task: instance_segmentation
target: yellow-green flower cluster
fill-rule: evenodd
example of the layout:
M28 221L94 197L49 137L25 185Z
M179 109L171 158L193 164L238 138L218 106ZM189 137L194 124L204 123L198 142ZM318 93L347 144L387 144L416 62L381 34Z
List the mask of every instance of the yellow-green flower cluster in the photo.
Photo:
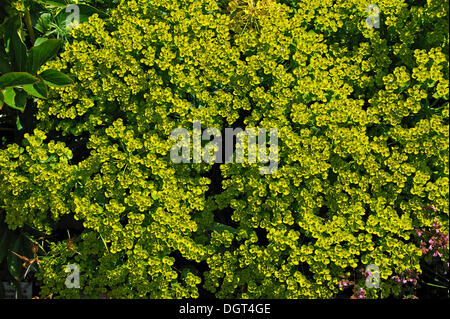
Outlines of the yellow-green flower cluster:
M289 6L275 1L233 1L229 13L212 0L129 0L119 5L105 22L94 15L73 32L73 41L67 44L62 55L47 66L76 75L76 86L52 89L49 100L38 102L38 128L22 148L14 144L0 151L0 204L6 207L8 225L15 228L27 224L49 232L61 214L73 213L85 229L72 250L57 242L42 263L43 294L51 292L60 297L171 298L198 297L200 285L221 298L330 298L339 292L339 279L372 263L380 268L382 287L366 292L370 298L397 292L387 278L406 269L420 269L421 252L413 237L414 230L431 225L435 217L448 232L449 174L448 35L442 29L448 15L448 5L441 1L428 1L421 6L411 6L404 0L383 0L378 3L383 19L379 29L366 27L367 7L372 1L297 1ZM174 164L170 159L170 133L176 127L192 128L193 121L201 121L203 127L223 128L241 126L279 129L279 165L275 174L259 175L259 164ZM60 142L48 141L45 134L86 138L87 155L73 163L70 150ZM81 271L81 296L64 288L64 264L79 263ZM224 180L217 179L216 168ZM434 210L423 208L433 204Z
M11 144L5 149L0 151L0 179L1 183L0 202L5 205L6 215L6 221L12 230L25 225L30 225L41 231L50 233L52 229L52 221L62 215L69 214L71 210L70 204L67 200L72 188L77 181L78 168L69 163L73 153L61 142L50 141L44 142L47 137L44 132L36 129L33 135L25 134L24 147L20 147L16 144Z

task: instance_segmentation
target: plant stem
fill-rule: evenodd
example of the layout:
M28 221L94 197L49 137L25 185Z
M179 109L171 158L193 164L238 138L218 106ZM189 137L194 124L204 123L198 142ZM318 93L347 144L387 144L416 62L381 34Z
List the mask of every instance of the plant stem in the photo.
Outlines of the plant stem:
M30 39L30 41L31 41L33 45L35 41L35 36L34 31L31 20L30 14L28 9L29 8L25 9L24 21L28 30L29 35Z
M424 283L430 286L436 287L439 288L448 289L448 287L446 287L442 286L429 283L428 283L424 281L423 280Z

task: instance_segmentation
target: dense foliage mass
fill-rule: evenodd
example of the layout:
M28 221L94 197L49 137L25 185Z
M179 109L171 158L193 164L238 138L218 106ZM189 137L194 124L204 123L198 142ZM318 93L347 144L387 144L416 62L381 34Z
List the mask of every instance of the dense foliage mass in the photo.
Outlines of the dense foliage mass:
M381 23L379 28L366 27L368 1L241 1L133 0L122 3L104 20L95 15L74 30L61 55L41 69L55 69L75 77L75 86L50 88L48 100L39 100L34 133L26 134L23 145L11 144L0 151L0 202L10 229L29 226L50 236L61 218L68 215L83 223L83 230L68 248L66 240L52 241L40 263L38 275L43 284L40 294L58 297L169 298L199 297L210 293L219 298L332 298L343 288L341 283L359 272L359 286L368 298L400 294L400 278L410 272L421 273L421 260L430 252L448 262L448 243L424 249L417 230L448 234L449 195L448 2L443 0L414 1L380 0ZM199 119L204 127L278 128L279 134L279 166L274 174L260 175L259 164L174 164L170 159L170 132L177 127L189 128ZM372 264L379 266L381 281L380 289L365 289L360 269ZM66 289L66 264L78 264L81 271L81 289Z

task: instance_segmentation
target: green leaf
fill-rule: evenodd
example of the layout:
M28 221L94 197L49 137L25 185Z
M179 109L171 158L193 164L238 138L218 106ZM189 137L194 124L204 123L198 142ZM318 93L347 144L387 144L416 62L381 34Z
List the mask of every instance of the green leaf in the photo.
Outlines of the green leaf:
M34 47L30 50L29 57L27 63L27 70L31 73L35 74L39 69L43 65L57 54L60 48L61 44L61 40L55 39L49 39L44 41L39 45Z
M0 74L4 74L10 72L11 72L11 67L8 60L3 56L0 56Z
M1 89L10 87L21 86L29 84L33 84L39 81L39 79L31 74L26 72L10 72L0 76L0 87Z
M1 110L4 104L4 99L5 99L3 94L1 90L0 92L0 110Z
M7 256L9 247L10 240L11 239L7 237L10 236L11 232L8 230L7 230L0 234L0 264L2 263L3 259Z
M218 232L224 232L222 231L227 230L232 233L236 233L237 231L236 229L230 226L215 222L210 228L210 230L214 230Z
M94 14L98 14L101 19L106 18L109 16L107 14L91 6L84 4L78 4L79 12L79 19L78 23L83 23L87 21L88 21L89 17L93 15ZM66 23L67 18L73 13L71 11L67 12L65 11L67 10L61 10L56 17L56 22L61 29L66 29Z
M22 130L23 129L23 125L22 127L19 116L17 116L16 121L16 126L18 131Z
M48 91L47 86L44 82L43 80L33 84L23 86L24 91L33 96L43 99L47 99L48 95Z
M12 253L12 251L21 254L22 250L23 243L23 239L22 236L17 236L16 234L16 238L10 249L10 251L7 256L7 264L9 272L12 276L13 278L17 280L21 280L22 268L22 263L19 257L18 257Z
M51 69L42 72L40 75L45 82L49 85L58 87L62 87L72 85L74 84L74 81L67 75L59 71Z
M5 104L6 104L10 107L18 110L22 112L24 111L26 104L27 94L23 91L19 91L16 89L12 88L8 88L2 91L4 95L5 100Z
M50 29L50 25L52 17L52 16L50 13L46 12L39 17L34 27L37 30L43 34L44 34ZM35 43L35 45L39 45L37 44Z
M27 93L22 90L16 92L15 102L17 107L15 108L18 110L22 112L24 112L26 105L28 96Z
M67 4L65 0L40 0L39 2L43 4L48 5L59 7L65 7Z
M12 63L13 69L15 71L25 71L26 67L27 54L27 50L25 45L19 35L19 31L21 27L21 21L16 18L10 20L7 29L7 35L9 35L9 52Z
M35 40L34 47L38 46L47 40L47 38L43 37L39 37Z
M8 105L8 106L15 105L15 102L14 102L16 94L14 88L9 88L2 90L2 93L4 97L4 103Z
M436 99L440 99L442 97L437 93L438 92L434 93L432 97Z

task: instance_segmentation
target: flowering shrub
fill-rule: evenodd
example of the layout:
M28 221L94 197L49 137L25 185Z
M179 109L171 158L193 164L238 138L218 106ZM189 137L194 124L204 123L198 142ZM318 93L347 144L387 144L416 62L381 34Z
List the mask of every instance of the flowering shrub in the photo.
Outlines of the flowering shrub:
M4 206L6 221L11 229L29 225L50 235L63 215L71 215L83 224L83 231L68 248L67 241L52 241L40 263L41 294L58 297L167 298L199 297L202 288L220 298L332 298L349 283L347 278L355 271L370 264L379 266L380 288L369 289L358 287L356 298L377 298L399 293L391 276L413 270L418 272L424 252L415 240L415 230L432 226L433 221L441 225L439 232L448 233L449 196L448 61L448 2L431 0L420 6L405 0L383 0L378 3L384 19L379 30L365 26L367 1L301 1L292 7L272 1L238 1L225 6L210 0L185 1L133 0L121 3L106 21L95 15L73 31L73 39L59 58L46 65L77 77L75 87L51 88L48 101L38 101L37 129L25 138L23 147L13 144L0 151L0 206ZM258 127L279 129L279 166L275 174L261 175L257 164L175 164L170 161L170 132L177 127L190 128L197 119L206 127ZM66 264L80 265L81 289L66 289ZM446 246L439 242L441 257L448 262L448 235ZM68 141L74 145L85 152L73 153ZM434 210L421 208L433 204Z
M449 234L441 231L441 225L438 225L436 219L435 220L432 225L433 228L431 232L420 230L416 231L418 237L422 237L429 238L421 242L420 246L424 255L428 254L426 253L432 254L433 257L443 257L443 254L448 254Z

